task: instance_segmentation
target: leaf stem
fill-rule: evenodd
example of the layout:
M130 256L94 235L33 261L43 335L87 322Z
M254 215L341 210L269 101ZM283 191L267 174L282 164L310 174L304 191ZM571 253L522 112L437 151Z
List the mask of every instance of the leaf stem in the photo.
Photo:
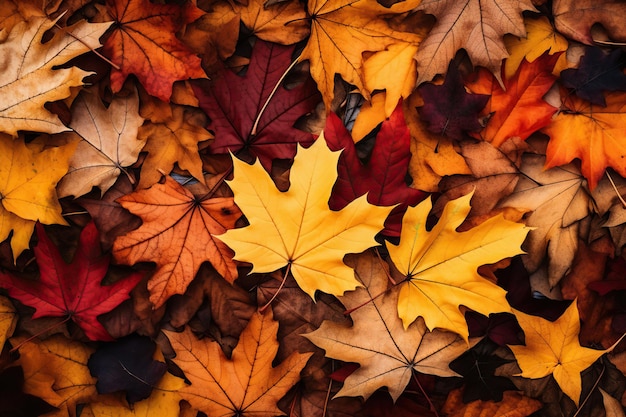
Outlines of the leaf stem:
M611 176L608 171L605 171L605 173L609 180L617 196L621 203L623 208L626 208L626 202L622 196L620 195L619 191L616 186Z
M100 58L104 61L111 65L114 69L118 70L122 69L118 65L114 63L109 59L91 47L86 43L82 40L56 23L55 24L56 27L75 39L79 42L81 43L94 53Z
M252 128L250 134L252 136L256 136L257 132L258 125L263 114L269 104L270 101L273 97L286 76L295 66L299 61L300 56L298 56L287 68L281 76L275 85L258 114L255 120Z
M590 397L597 387L604 373L606 368L604 364L602 370L600 374L596 380L593 386L583 401L579 406L575 413L571 416L573 417L577 417L580 412Z
M258 310L262 315L265 311L271 304L284 286L285 283L291 268L291 262L288 262L286 270L280 285L278 289L267 303Z
M426 399L429 405L430 410L434 413L436 417L440 417L433 403L432 402L424 389L416 376L415 372L412 372L412 377L418 386L420 390Z
M45 328L28 338L17 345L10 350L10 353L13 353L17 351L20 347L47 332L66 323L71 320L71 315L67 315L65 319L51 326Z

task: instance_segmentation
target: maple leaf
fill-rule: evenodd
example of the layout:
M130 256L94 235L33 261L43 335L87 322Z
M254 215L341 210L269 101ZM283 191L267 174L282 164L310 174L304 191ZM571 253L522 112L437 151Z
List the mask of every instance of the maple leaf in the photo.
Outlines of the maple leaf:
M416 9L436 16L438 20L430 33L422 43L416 55L418 76L418 85L425 81L430 81L438 74L443 74L447 66L459 49L464 48L474 65L485 67L499 79L502 59L507 57L508 53L501 38L507 33L524 37L526 34L521 13L525 10L536 10L530 0L512 0L503 4L495 0L482 1L478 0L423 0Z
M511 138L497 148L488 142L483 141L475 142L465 141L460 144L461 154L472 171L472 175L454 175L444 177L439 183L439 192L444 194L437 199L434 208L434 212L439 213L447 202L473 192L472 205L469 217L491 215L499 200L510 195L515 189L520 177L519 168L523 153L527 148L526 144L518 138Z
M612 0L605 0L601 1L591 0L555 0L552 9L555 24L557 31L567 37L589 45L594 45L594 39L591 33L591 29L594 24L599 23L612 36L613 40L620 41L626 40L626 35L621 17L626 11L626 5L620 1Z
M87 361L93 349L77 341L66 338L60 335L55 335L41 342L27 341L23 337L10 339L14 346L19 346L20 359L16 363L24 369L24 392L38 397L60 410L46 414L51 417L73 417L77 415L76 408L78 404L84 403L95 397L97 393L95 388L96 380L91 376L87 367Z
M570 268L576 252L580 230L580 221L589 215L590 199L579 170L572 164L559 166L545 171L544 164L545 143L532 142L533 151L523 154L520 170L522 174L514 191L498 203L498 207L512 207L533 212L525 218L526 225L536 228L530 232L524 247L528 254L524 259L524 263L529 272L535 272L543 262L547 250L548 258L548 279L550 287L554 287Z
M445 135L453 139L464 139L466 132L479 132L483 127L479 121L478 114L485 106L489 100L489 96L484 94L470 94L465 91L461 75L456 65L451 61L443 85L425 84L419 87L419 91L424 100L424 104L419 110L420 116L429 123L428 130L434 133Z
M59 69L55 68L88 51L100 47L99 39L111 23L93 24L83 21L56 33L53 38L44 44L42 40L44 33L53 27L55 22L43 17L33 17L28 21L17 24L0 42L0 55L7 58L0 72L0 89L3 99L0 105L0 130L16 137L19 130L55 133L69 130L56 115L44 108L44 103L65 99L71 95L71 87L81 86L83 78L92 73L74 67Z
M626 91L626 76L623 72L623 68L626 61L623 52L618 49L613 50L610 54L606 54L600 47L587 47L583 56L580 60L578 68L571 68L563 70L560 75L562 83L566 88L572 89L577 96L596 105L602 106L606 106L606 101L603 94L604 91Z
M577 304L575 300L556 321L552 322L537 316L528 315L517 310L513 311L525 335L525 345L509 345L522 371L519 375L526 378L542 378L548 375L552 374L564 393L568 396L578 405L581 392L581 378L580 373L587 368L601 356L612 349L600 350L582 347L578 340L580 325Z
M191 384L179 389L180 396L186 400L195 408L209 415L270 416L281 414L276 404L299 378L299 374L312 353L299 354L295 352L275 367L271 366L278 349L278 342L276 338L278 323L274 321L271 309L267 309L265 314L255 313L241 335L238 344L233 351L231 358L227 358L217 343L206 339L198 340L188 328L182 333L164 331L176 353L174 361L184 372Z
M513 77L504 79L504 90L490 72L480 68L476 78L466 85L473 94L490 94L490 98L480 115L489 116L487 126L475 136L492 143L494 147L499 147L509 138L518 137L525 141L532 133L549 124L553 115L558 109L544 101L543 97L553 85L556 79L551 72L560 54L545 54L531 63L524 60Z
M309 60L311 67L311 74L321 92L327 112L331 110L331 105L334 95L335 75L339 74L346 82L353 85L369 100L369 92L365 87L366 82L363 77L363 52L368 51L382 51L394 44L419 44L422 37L414 33L393 30L380 16L404 13L417 5L418 1L408 1L385 8L377 3L360 0L342 0L338 1L320 0L309 0L307 9L311 20L311 34L308 41L298 60Z
M68 317L80 327L90 340L113 340L96 317L111 310L129 297L128 292L139 282L143 274L138 272L107 286L102 286L101 282L107 271L109 264L109 257L101 254L97 229L93 223L89 223L81 232L76 253L71 264L66 264L59 252L45 232L43 226L38 222L37 229L38 243L33 249L40 271L40 281L33 281L17 277L11 274L0 273L0 286L7 288L8 295L36 309L33 318L44 317Z
M0 209L0 240L5 240L14 230L10 241L15 260L23 250L28 248L35 221L39 221L46 224L67 224L62 215L62 210L57 198L55 187L57 183L67 171L69 166L69 160L77 144L69 144L64 146L44 149L40 142L31 143L27 146L20 138L13 140L5 135L0 135Z
M553 119L552 123L541 130L551 137L546 152L546 160L545 169L567 164L576 158L581 159L581 172L588 181L590 190L594 189L608 166L614 168L622 177L626 177L626 165L623 161L626 156L626 145L625 136L622 128L626 115L626 92L613 92L606 95L606 107L599 106L563 92L562 97L563 102L561 112Z
M511 222L498 215L465 232L456 232L456 228L462 223L469 212L472 193L447 203L440 219L429 232L426 228L426 221L431 208L431 200L426 200L414 207L409 207L404 216L399 245L386 243L393 263L406 280L400 284L400 292L398 300L398 313L406 328L421 315L428 329L438 328L450 330L460 334L467 342L468 332L464 316L458 308L462 305L485 315L492 313L511 311L504 290L478 274L477 269L481 265L493 263L524 252L519 249L529 230L522 224Z
M206 117L200 110L164 102L146 97L142 104L141 114L151 121L139 128L138 137L147 143L142 150L148 154L142 164L139 184L138 188L146 188L158 182L164 173L170 173L176 164L180 169L186 170L197 180L204 183L202 163L198 150L198 143L209 139L214 136L203 127Z
M396 313L398 291L386 292L388 281L386 267L372 252L365 252L355 262L355 273L365 287L339 297L348 310L356 309L351 313L353 326L326 320L316 331L303 335L316 345L326 351L326 356L348 362L360 363L360 367L347 377L342 388L334 397L349 396L363 396L366 400L376 389L386 386L394 402L401 395L411 378L413 371L445 377L459 376L447 366L449 362L467 350L467 344L455 333L436 330L430 333L421 319L405 327Z
M316 290L335 295L339 295L358 286L352 269L344 264L343 258L346 253L357 253L377 244L373 237L383 228L383 222L393 207L381 207L369 205L366 195L356 199L340 211L331 211L327 205L335 179L339 153L330 151L322 134L308 149L299 147L290 172L291 185L288 191L280 192L258 161L251 166L234 158L234 179L227 182L235 194L235 201L249 220L250 225L243 228L233 229L218 237L235 251L234 259L254 264L251 272L271 272L288 265L299 286L313 299Z
M303 40L309 35L310 31L303 6L300 2L288 1L278 2L271 4L263 0L250 0L244 4L236 2L233 5L233 11L239 15L241 23L247 27L253 35L265 41L289 45L294 44Z
M215 239L213 235L221 234L233 227L241 213L230 197L221 197L206 199L198 198L170 177L166 177L163 184L158 183L146 190L140 190L122 197L117 200L121 205L132 213L142 218L143 223L140 228L116 239L113 246L113 254L117 262L131 264L142 261L155 262L158 268L148 282L151 301L157 309L173 294L182 294L193 279L203 261L209 261L227 281L232 282L237 278L237 269L225 244Z
M127 167L135 163L145 142L137 137L138 130L144 120L138 115L139 100L136 91L127 97L117 97L113 99L109 107L105 108L99 97L93 93L82 92L72 104L72 121L69 125L82 139L78 144L75 152L69 161L70 167L67 173L59 183L57 190L60 197L71 195L76 197L86 194L95 186L100 188L102 196L115 182L120 173Z
M164 101L169 101L172 93L172 86L175 81L193 78L207 78L201 66L201 60L184 44L174 34L185 24L201 16L200 9L189 10L177 5L154 4L147 0L134 0L128 1L106 0L107 9L115 22L114 28L105 41L103 48L103 53L121 69L111 69L111 88L114 93L120 91L127 77L131 74L135 74L148 93Z
M323 135L331 151L343 150L338 163L338 177L329 201L330 210L340 210L353 200L365 194L370 204L385 206L397 205L386 220L383 234L390 236L400 236L401 217L407 206L416 204L425 197L425 193L408 186L405 181L407 168L410 157L410 138L409 131L405 123L401 104L399 104L390 118L383 122L378 133L367 165L363 164L358 157L356 149L349 133L339 118L332 112L328 116Z
M546 16L541 16L537 18L524 17L524 21L526 32L526 37L505 36L504 41L510 55L508 56L503 65L503 71L505 78L511 77L517 72L518 68L524 59L531 63L548 51L550 55L567 50L568 44L567 40L556 31L550 21Z
M109 344L102 345L91 355L87 364L92 376L99 378L96 387L99 394L107 394L121 391L125 392L128 403L132 405L149 397L153 388L165 374L167 366L164 362L153 359L156 344L148 338L133 334Z
M23 392L24 377L23 368L16 366L11 366L0 371L0 415L16 417L24 417L37 416L55 411L57 408L52 406L40 398Z
M196 83L193 87L199 101L199 106L212 118L209 128L215 131L216 140L209 147L213 153L222 153L231 152L237 154L245 151L259 158L264 167L269 171L273 160L277 158L290 159L294 157L297 142L307 145L313 142L314 138L311 134L293 127L296 121L306 113L312 111L319 100L319 94L310 78L294 88L288 90L283 84L271 95L290 63L294 47L279 45L258 41L253 50L249 67L245 75L241 77L225 68L209 82Z

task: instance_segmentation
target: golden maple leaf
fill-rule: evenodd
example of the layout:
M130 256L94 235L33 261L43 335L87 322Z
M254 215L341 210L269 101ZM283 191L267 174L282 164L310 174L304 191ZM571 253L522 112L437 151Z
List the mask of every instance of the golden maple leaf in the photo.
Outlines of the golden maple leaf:
M542 378L548 375L552 374L564 393L568 396L578 405L582 387L581 377L580 373L587 368L601 356L615 346L605 350L592 349L581 346L578 339L580 328L580 320L576 301L574 301L556 321L552 322L541 317L529 315L516 310L512 310L525 334L525 345L508 345L517 359L518 364L522 371L519 375L526 378Z
M27 22L22 22L16 25L4 40L0 41L0 54L4 60L0 73L0 93L2 97L0 104L0 130L16 137L19 130L23 130L56 133L69 130L56 116L43 107L45 103L63 99L70 96L72 87L81 86L83 78L91 73L75 67L60 69L55 68L88 51L100 47L99 39L109 26L111 22L94 24L83 21L56 33L51 40L43 44L42 38L46 32L54 26L54 22L44 17L34 17Z
M471 193L447 203L438 222L429 232L425 227L431 207L431 200L426 200L414 207L409 207L404 217L399 245L387 244L391 259L396 267L407 279L401 284L398 302L398 312L406 328L421 315L429 329L440 328L457 332L467 341L469 335L464 315L458 309L462 305L486 315L493 313L511 311L504 290L478 274L477 269L481 265L494 263L508 257L523 253L520 247L529 230L525 225L506 220L500 214L465 232L456 232L456 228L464 221L470 210Z
M0 295L0 344L3 346L8 337L10 337L15 329L17 322L18 315L10 300L6 297Z
M527 37L518 37L510 35L505 36L504 42L510 55L504 62L504 77L508 78L513 76L522 62L524 58L529 62L533 62L548 50L550 55L567 50L568 44L567 40L557 32L545 15L538 18L525 18L524 21ZM564 53L559 59L562 63L557 63L556 67L562 67L566 62Z
M32 142L26 145L21 138L14 139L0 133L0 241L5 240L13 229L11 245L15 259L24 250L28 248L31 235L36 221L46 224L67 224L61 213L62 209L58 201L55 188L57 183L69 168L69 159L77 146L75 142L59 147L44 149L42 144L38 142Z
M228 230L224 235L216 236L235 251L234 259L254 264L251 272L271 272L288 265L299 287L313 298L316 289L336 296L359 285L351 268L344 264L343 258L346 253L357 253L377 244L374 238L377 233L383 229L383 223L393 207L380 207L369 204L365 195L355 200L339 211L330 211L328 201L337 176L337 164L340 152L331 152L322 134L307 150L299 145L290 174L291 187L285 192L280 192L258 160L253 166L234 158L234 179L227 182L235 194L235 201L251 224L243 228Z
M355 309L351 314L353 325L349 326L326 319L318 329L303 336L325 351L327 357L360 364L359 368L347 377L342 388L334 397L349 396L362 396L366 399L379 388L386 386L395 402L410 382L413 371L445 377L458 376L447 364L467 350L467 344L455 333L438 330L431 332L427 330L423 320L419 319L405 329L397 313L397 291L387 291L388 279L387 265L369 251L350 259L355 265L355 271L364 287L347 293L339 299L349 310Z
M310 72L322 94L327 111L330 111L333 97L335 75L339 74L347 82L356 86L363 95L369 99L369 95L363 75L363 52L368 51L381 51L394 44L418 44L422 37L413 33L393 30L380 16L406 12L419 3L419 0L414 0L398 3L390 8L385 8L377 3L364 0L342 0L338 1L320 0L308 0L308 11L312 22L310 38L299 59L310 61ZM395 83L395 76L388 82Z
M24 369L24 392L39 397L60 410L46 414L51 417L71 417L76 416L76 404L87 402L97 395L96 386L96 379L92 377L87 366L88 359L95 350L79 342L68 339L60 335L55 335L41 342L27 341L23 337L11 339L12 345L19 346L20 360L16 363Z
M264 314L255 313L242 333L230 359L226 357L218 343L207 339L198 340L188 327L183 333L164 331L176 353L174 361L183 371L191 384L181 388L179 392L182 398L187 400L193 407L211 416L235 415L240 416L265 416L269 417L282 414L276 404L299 379L299 375L312 353L293 353L277 366L272 366L279 345L276 336L279 323L274 321L272 312L269 308Z

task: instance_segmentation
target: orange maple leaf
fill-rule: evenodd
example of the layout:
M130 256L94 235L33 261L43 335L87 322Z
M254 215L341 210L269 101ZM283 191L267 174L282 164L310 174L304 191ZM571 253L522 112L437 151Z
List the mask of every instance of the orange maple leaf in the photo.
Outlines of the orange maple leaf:
M504 90L492 73L483 68L479 70L477 78L471 82L467 86L472 93L492 95L490 99L481 112L482 116L490 116L487 126L480 132L479 137L498 147L511 137L519 137L523 140L527 139L531 134L550 123L551 117L558 110L542 99L555 82L556 78L551 72L561 54L551 55L545 54L531 63L524 59L514 76L504 80Z
M113 247L113 254L118 262L130 264L143 261L153 262L157 263L157 270L148 282L151 301L157 309L172 295L183 293L204 261L209 261L226 280L233 282L237 276L237 270L230 249L213 235L222 234L233 227L241 213L230 197L220 197L204 200L196 197L170 177L166 177L164 184L159 183L146 190L136 191L117 200L125 208L142 218L143 222L141 227L115 240Z
M120 91L128 75L135 74L148 93L168 102L172 93L172 86L175 81L193 78L207 78L201 66L201 60L186 45L176 38L176 33L183 25L199 18L203 13L193 6L183 7L176 5L156 5L147 0L133 0L127 1L107 0L107 8L112 18L116 21L115 28L106 40L103 48L104 54L121 68L111 70L111 88L114 93Z
M576 158L581 159L581 171L583 175L589 182L589 188L593 191L608 166L614 168L622 177L626 177L626 132L623 127L626 122L626 92L612 92L606 94L606 107L596 105L562 91L562 109L558 116L542 131L551 137L547 147L545 169L567 164Z

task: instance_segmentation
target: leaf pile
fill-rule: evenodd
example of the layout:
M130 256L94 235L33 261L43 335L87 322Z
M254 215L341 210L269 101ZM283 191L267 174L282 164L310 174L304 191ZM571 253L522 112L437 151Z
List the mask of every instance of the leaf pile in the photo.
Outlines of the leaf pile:
M626 403L626 254L626 75L624 5L617 1L527 0L311 0L307 1L143 0L0 1L0 97L0 415L78 417L133 416L438 416L623 416Z

